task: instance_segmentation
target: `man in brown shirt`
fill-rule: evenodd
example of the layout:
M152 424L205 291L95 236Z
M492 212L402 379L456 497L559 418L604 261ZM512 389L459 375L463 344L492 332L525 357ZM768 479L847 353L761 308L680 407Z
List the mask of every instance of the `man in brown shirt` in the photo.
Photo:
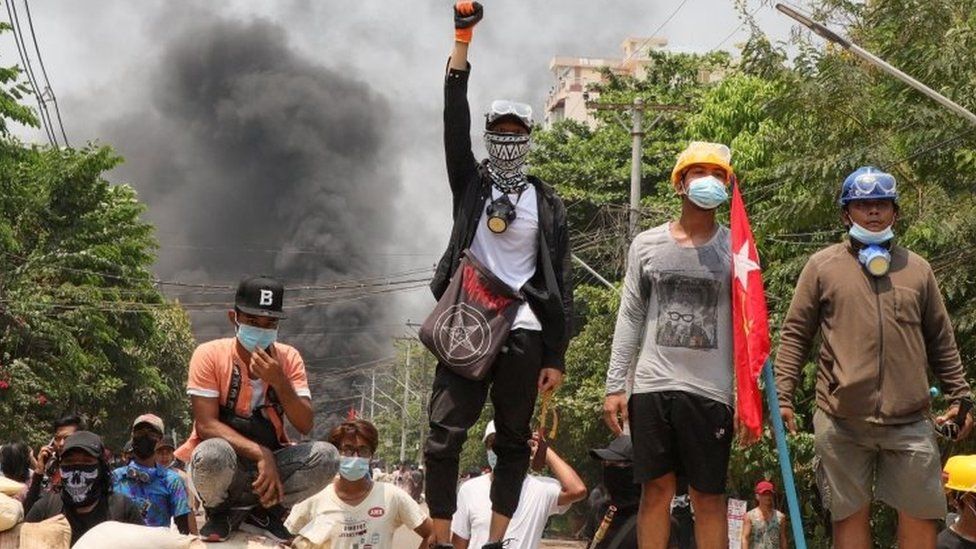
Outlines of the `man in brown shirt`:
M929 420L928 370L938 378L952 405L946 413L934 420L940 425L956 417L962 399L972 399L954 337L952 326L931 267L923 258L893 243L892 227L898 216L897 191L894 176L869 167L856 170L845 180L841 193L842 218L849 229L850 239L817 252L808 261L799 278L791 306L783 324L775 369L781 416L791 432L796 432L792 397L815 337L820 333L814 426L820 492L833 519L835 548L867 548L872 545L869 518L872 497L899 510L898 546L917 548L935 547L936 520L945 517L946 506L941 484L941 467L935 433ZM967 417L958 438L966 437L972 426L972 418Z

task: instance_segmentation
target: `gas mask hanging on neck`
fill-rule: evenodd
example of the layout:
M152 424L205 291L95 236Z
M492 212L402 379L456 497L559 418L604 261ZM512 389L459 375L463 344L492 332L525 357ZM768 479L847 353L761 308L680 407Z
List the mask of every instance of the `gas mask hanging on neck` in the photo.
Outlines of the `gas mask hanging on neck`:
M863 245L858 254L859 261L870 274L876 277L881 277L886 275L890 269L891 257L889 249L891 240L895 237L891 225L882 231L872 231L862 226L852 222L849 232L850 237Z
M530 149L530 138L529 134L509 133L486 131L484 135L485 143L488 154L488 169L493 185L502 192L508 194L517 193L525 189L528 184L526 176L526 159Z

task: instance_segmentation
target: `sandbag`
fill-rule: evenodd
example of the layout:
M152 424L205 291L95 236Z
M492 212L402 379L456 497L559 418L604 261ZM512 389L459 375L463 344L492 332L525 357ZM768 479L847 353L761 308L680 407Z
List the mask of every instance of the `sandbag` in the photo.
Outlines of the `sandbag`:
M8 478L0 476L0 494L15 497L21 493L25 486L24 484Z
M0 532L8 530L12 528L19 523L23 521L24 517L23 507L21 502L8 495L0 494Z
M282 545L266 537L239 531L235 531L231 535L229 539L219 544L206 544L207 549L265 549L282 547Z
M0 532L0 549L19 549L20 545L20 530L23 523L22 523L4 532Z
M145 548L164 549L195 549L203 546L203 542L194 536L182 535L167 528L143 526L113 521L107 521L93 527L78 540L72 549L141 549Z
M342 522L343 513L325 513L317 516L303 528L302 528L292 543L293 549L330 549L334 540L338 538Z
M71 543L71 527L65 515L57 515L43 521L34 523L24 523L20 525L19 549L70 549Z

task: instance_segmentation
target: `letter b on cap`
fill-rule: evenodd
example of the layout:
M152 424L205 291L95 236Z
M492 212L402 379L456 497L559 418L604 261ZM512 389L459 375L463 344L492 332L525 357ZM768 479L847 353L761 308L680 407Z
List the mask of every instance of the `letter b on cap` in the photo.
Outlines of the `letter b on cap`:
M271 306L273 303L273 291L265 289L261 289L260 291L259 306Z

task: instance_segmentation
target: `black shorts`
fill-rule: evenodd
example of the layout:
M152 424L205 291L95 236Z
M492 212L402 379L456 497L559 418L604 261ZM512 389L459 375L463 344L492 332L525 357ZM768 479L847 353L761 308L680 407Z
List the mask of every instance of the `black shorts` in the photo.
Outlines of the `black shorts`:
M733 436L733 409L726 404L682 391L665 391L632 395L628 405L634 456L634 476L637 483L644 483L670 473L686 477L691 487L700 492L711 494L725 493L728 466Z

